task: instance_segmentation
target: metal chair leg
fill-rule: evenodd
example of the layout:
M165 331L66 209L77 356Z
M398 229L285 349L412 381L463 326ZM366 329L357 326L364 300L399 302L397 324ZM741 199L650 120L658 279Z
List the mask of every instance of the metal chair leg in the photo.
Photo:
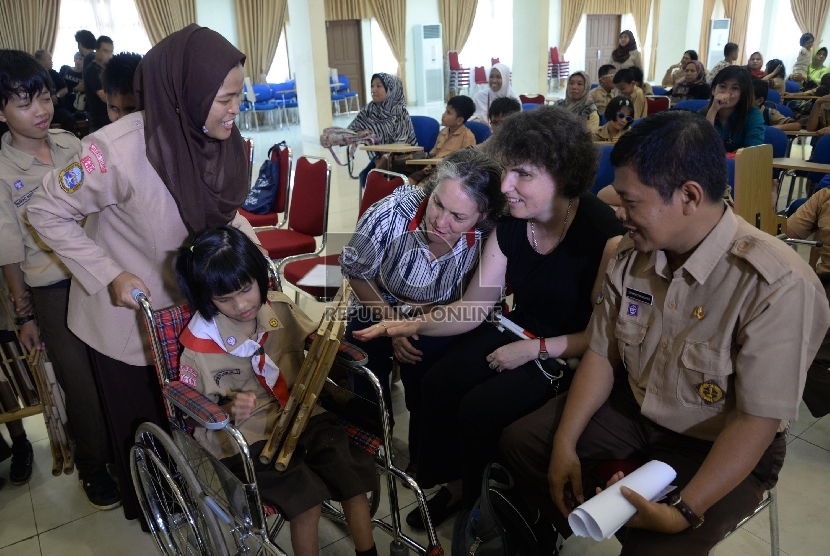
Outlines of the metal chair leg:
M771 552L772 556L780 556L779 532L778 509L777 487L775 487L767 493L771 500L769 507L770 537L771 541Z

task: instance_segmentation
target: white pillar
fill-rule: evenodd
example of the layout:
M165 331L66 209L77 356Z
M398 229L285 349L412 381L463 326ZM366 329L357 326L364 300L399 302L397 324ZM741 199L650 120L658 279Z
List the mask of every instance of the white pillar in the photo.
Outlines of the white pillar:
M547 94L547 73L549 50L548 40L549 14L550 4L549 0L514 0L513 7L513 65L511 69L513 76L512 87L517 94Z

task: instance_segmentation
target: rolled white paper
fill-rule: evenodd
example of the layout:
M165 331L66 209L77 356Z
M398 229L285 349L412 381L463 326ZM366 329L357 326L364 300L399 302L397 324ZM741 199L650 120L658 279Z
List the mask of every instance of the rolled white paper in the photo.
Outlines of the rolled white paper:
M652 460L624 478L576 508L568 518L569 525L574 533L579 536L593 538L596 542L610 537L632 517L637 510L619 493L622 485L636 492L648 500L654 501L666 492L666 487L676 478L676 472L668 465L660 461Z

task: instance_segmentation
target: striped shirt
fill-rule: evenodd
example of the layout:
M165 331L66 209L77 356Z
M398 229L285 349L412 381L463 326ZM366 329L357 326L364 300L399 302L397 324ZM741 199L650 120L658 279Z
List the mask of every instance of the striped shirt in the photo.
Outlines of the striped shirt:
M447 304L460 299L477 265L484 237L479 229L473 228L463 235L448 253L433 260L426 240L424 219L428 198L423 188L418 186L401 186L390 195L372 205L359 220L356 231L339 259L344 277L375 281L389 303L404 300L423 303Z

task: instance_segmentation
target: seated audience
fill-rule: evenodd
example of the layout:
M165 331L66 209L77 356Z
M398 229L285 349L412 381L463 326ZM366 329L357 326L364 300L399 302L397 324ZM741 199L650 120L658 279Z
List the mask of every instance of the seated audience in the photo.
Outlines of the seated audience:
M661 460L676 470L675 489L666 500L651 502L627 487L620 494L638 510L620 533L623 555L704 555L759 505L765 490L774 487L786 450L786 421L798 418L805 371L830 323L830 308L819 280L799 256L784 243L735 215L721 198L728 173L723 147L712 127L697 115L683 111L666 111L647 118L619 140L610 157L617 171L614 186L623 201L617 213L628 230L605 273L603 295L599 297L589 328L589 347L579 365L571 390L506 429L499 448L518 485L564 537L571 533L566 517L607 483L592 476L597 464L610 460ZM608 485L624 476L618 471Z
M630 98L634 109L634 119L638 119L648 115L648 106L643 92L636 83L633 73L629 70L619 70L614 77L614 83L620 94Z
M693 99L700 100L708 100L711 95L711 88L705 81L705 71L701 62L697 60L692 60L687 63L684 70L684 80L678 83L666 93L672 98L673 103L685 100Z
M812 62L808 69L808 77L807 82L808 84L813 83L816 87L821 81L822 77L830 72L830 68L824 66L824 62L827 60L828 50L826 47L821 47L812 55Z
M428 158L443 158L459 150L476 145L475 135L464 124L475 113L475 104L469 96L457 95L449 99L440 123L445 127L439 133L434 147L428 154ZM429 166L408 175L411 184L416 185L432 175L434 167Z
M814 35L810 33L804 33L800 38L800 49L796 61L793 66L793 70L791 75L786 78L789 80L800 82L808 80L809 67L811 63L811 51L815 41Z
M724 59L713 67L708 73L706 77L706 82L711 85L713 83L714 79L720 71L734 64L738 57L739 53L739 47L736 43L728 42L724 48Z
M521 112L522 108L521 104L518 100L508 97L502 97L493 101L488 112L488 116L491 128L494 133L502 123L506 117L512 114ZM492 156L491 149L491 137L479 144L475 145L475 148Z
M643 69L642 53L637 49L637 44L633 33L629 30L625 30L620 33L617 47L613 50L610 58L605 63L613 65L617 70L630 68L636 66Z
M491 69L489 73L488 88L478 91L473 97L476 107L476 111L471 120L489 124L487 118L490 106L496 99L507 97L512 98L518 101L519 97L513 90L510 84L510 69L506 64L497 63Z
M785 79L786 73L786 69L782 61L778 59L772 59L767 62L764 73L763 79L769 82L771 88L783 95L786 91Z
M560 106L587 122L589 128L592 132L599 128L599 116L596 105L594 104L589 87L590 81L586 73L582 71L577 71L570 75L568 79L568 85L566 97L557 101L555 105Z
M600 67L598 71L598 86L590 91L598 111L603 113L608 103L616 94L614 87L613 79L617 69L611 64L607 64Z
M509 200L510 218L499 221L485 246L479 267L461 301L451 304L446 311L411 320L389 320L355 335L359 340L384 335L394 337L463 335L423 377L422 423L418 463L418 484L425 488L448 482L428 503L433 524L441 523L458 507L472 507L481 490L481 478L485 465L496 456L497 442L503 428L568 388L572 370L554 360L583 356L587 343L585 328L601 289L602 275L622 230L611 209L588 192L596 172L598 153L582 118L564 109L548 106L510 116L493 136L494 150L504 169L501 188ZM505 284L511 284L515 302L508 318L538 339L519 339L484 320L499 299ZM418 509L406 516L411 527L424 528ZM463 310L464 319L449 316Z
M759 145L764 142L764 124L761 112L753 103L754 92L749 71L744 67L739 66L733 67L729 66L720 71L713 82L710 101L707 106L700 111L715 128L721 137L726 152L733 152L741 148Z
M760 52L755 51L751 54L748 60L747 67L753 79L762 79L766 74L763 64L763 57Z
M637 66L633 66L629 68L632 73L637 86L641 88L645 96L653 96L654 92L651 85L644 81L644 77L643 70Z
M133 112L137 109L137 101L134 94L133 83L136 70L142 58L139 54L124 52L113 56L104 68L101 74L102 87L105 94L109 121L114 122L124 116Z
M754 95L754 103L761 111L764 125L777 128L786 131L797 131L801 129L801 124L792 118L784 116L775 108L765 105L769 91L769 87L766 81L758 79L752 80Z
M685 80L685 69L689 61L698 60L698 55L696 51L692 50L687 50L684 53L679 63L671 65L667 70L661 83L664 88L671 88L675 86L679 83Z
M806 131L815 131L818 135L822 136L830 133L830 73L822 78L822 84L816 89L815 93L821 95L813 103L805 127Z
M633 120L633 108L631 100L625 96L620 95L613 98L608 104L605 111L606 124L593 133L593 139L596 141L607 141L616 142L630 127Z

